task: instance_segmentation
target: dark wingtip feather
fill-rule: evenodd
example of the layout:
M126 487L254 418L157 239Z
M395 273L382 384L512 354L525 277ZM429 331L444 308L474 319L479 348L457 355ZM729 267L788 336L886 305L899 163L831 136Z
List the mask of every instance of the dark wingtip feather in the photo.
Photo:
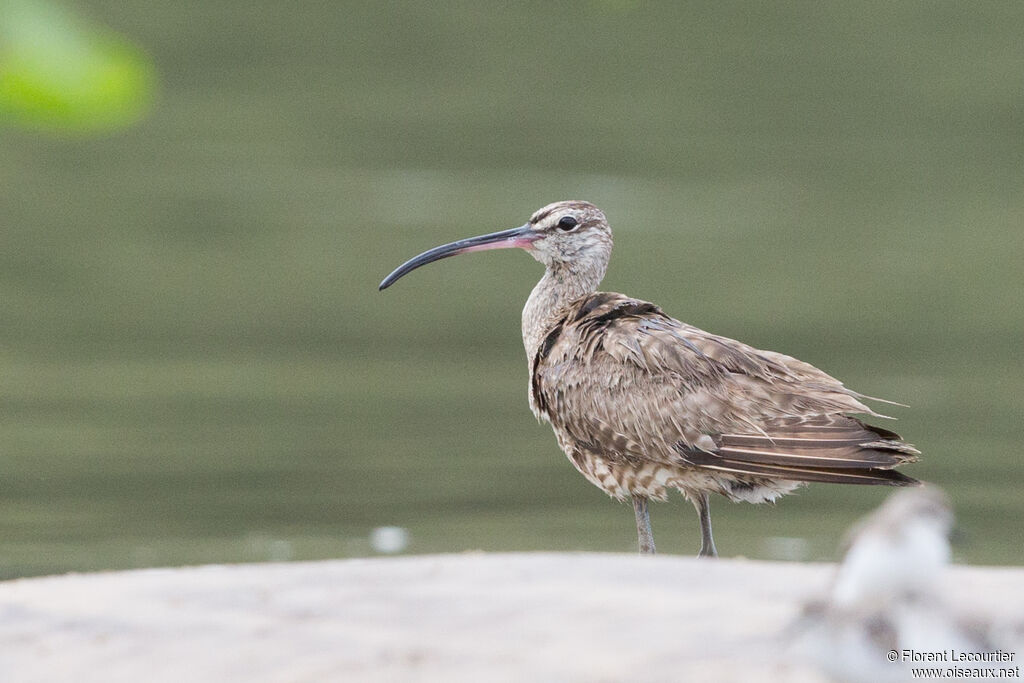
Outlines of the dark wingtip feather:
M862 427L866 430L876 434L885 440L900 441L901 437L895 432L865 422L855 418L850 418L855 420Z
M918 486L920 482L895 470L881 467L839 467L805 466L764 462L754 462L723 457L717 454L696 450L690 450L685 453L684 457L689 464L714 470L739 474L759 476L795 481L866 485Z
M908 476L894 470L882 470L890 475L889 484L895 486L919 487L924 485L921 481Z

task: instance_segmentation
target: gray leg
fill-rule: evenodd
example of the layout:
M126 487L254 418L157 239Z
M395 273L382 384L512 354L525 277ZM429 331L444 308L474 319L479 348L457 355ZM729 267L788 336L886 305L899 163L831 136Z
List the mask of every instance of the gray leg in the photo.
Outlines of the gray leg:
M639 547L640 554L655 554L656 550L649 518L648 499L644 497L633 496L632 500L636 519Z
M700 522L702 538L701 548L698 557L717 557L718 555L713 540L708 496L706 492L702 492L693 496L692 501L698 513Z

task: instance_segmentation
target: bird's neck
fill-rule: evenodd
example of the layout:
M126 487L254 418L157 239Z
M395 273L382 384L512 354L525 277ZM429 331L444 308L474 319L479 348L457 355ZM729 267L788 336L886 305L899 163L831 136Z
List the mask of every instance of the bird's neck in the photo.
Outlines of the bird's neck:
M579 268L569 264L555 263L548 266L543 276L532 291L523 310L522 319L522 335L527 356L531 363L544 337L551 326L575 301L594 292L603 278L606 266L602 264L596 267Z

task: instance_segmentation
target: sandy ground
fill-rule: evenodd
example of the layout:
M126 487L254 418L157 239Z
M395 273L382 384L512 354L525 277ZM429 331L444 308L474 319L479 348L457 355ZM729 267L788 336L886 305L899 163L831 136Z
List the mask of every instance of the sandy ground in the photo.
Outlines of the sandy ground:
M786 648L789 630L804 601L824 591L834 565L595 554L472 554L149 570L17 580L0 584L0 680L17 682L92 681L583 681L824 681L807 661ZM1024 569L953 567L944 583L952 600L968 610L1007 617L1024 616Z

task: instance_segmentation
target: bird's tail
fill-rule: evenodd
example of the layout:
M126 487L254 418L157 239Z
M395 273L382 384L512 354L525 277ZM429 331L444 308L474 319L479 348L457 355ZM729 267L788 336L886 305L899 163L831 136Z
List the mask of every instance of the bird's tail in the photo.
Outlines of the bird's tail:
M688 448L683 455L687 463L719 471L797 481L874 485L908 486L921 484L917 480L895 471L895 467L916 461L919 451L892 432L844 415L827 415L808 418L781 418L768 422L760 434L720 434L715 437L716 449L711 451Z

